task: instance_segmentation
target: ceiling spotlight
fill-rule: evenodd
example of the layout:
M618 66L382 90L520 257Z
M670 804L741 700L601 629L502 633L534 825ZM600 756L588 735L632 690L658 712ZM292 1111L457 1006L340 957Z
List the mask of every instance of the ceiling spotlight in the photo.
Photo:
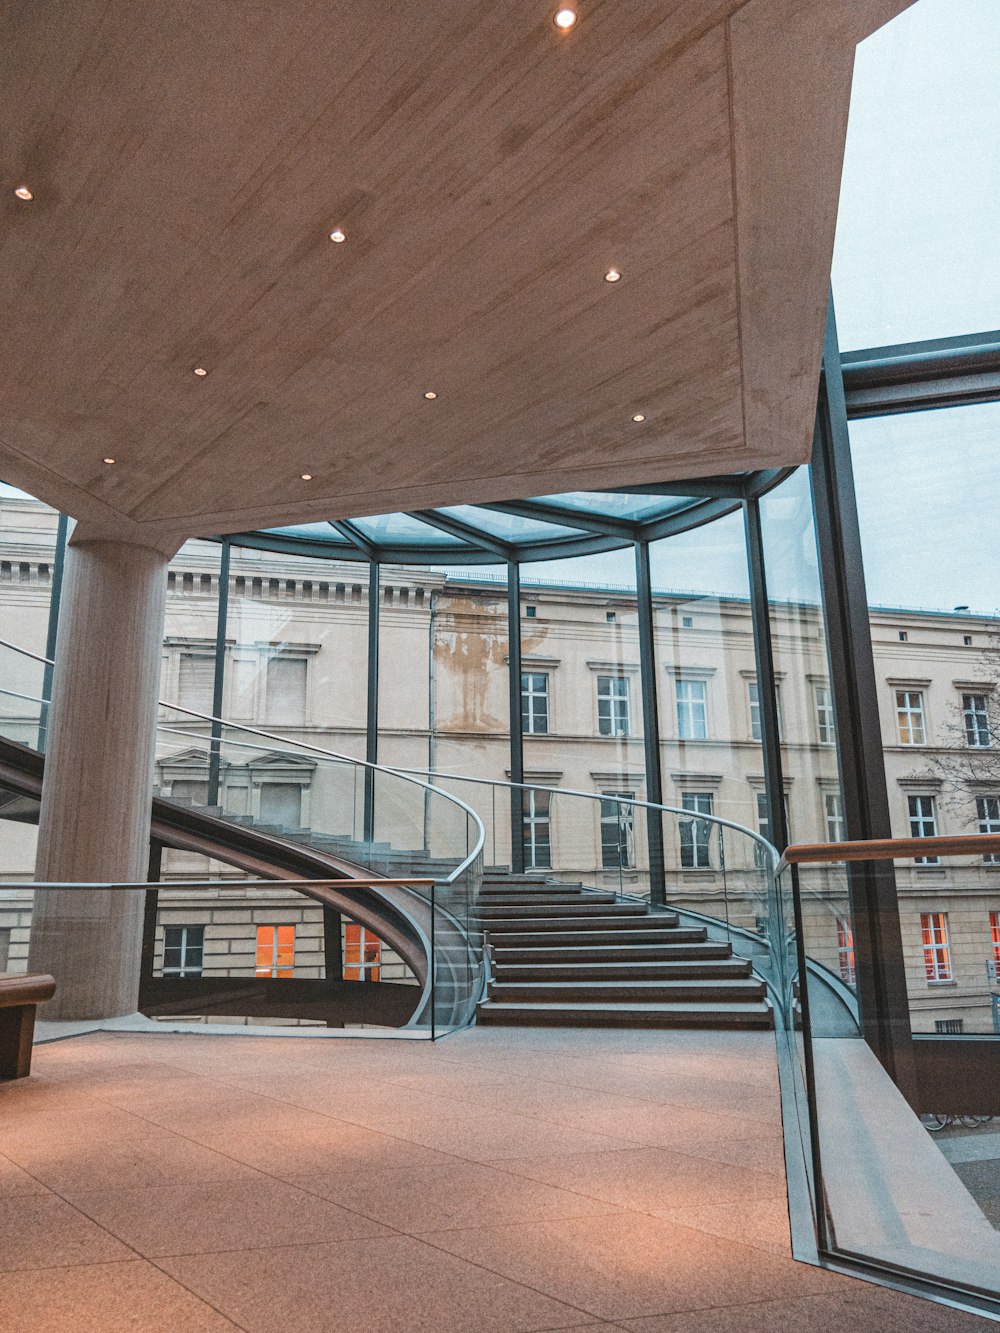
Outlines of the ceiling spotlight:
M435 400L438 396L435 391L426 391L423 395L425 399L430 400Z
M611 268L605 275L605 281L611 283L615 283L619 281L622 275L617 269Z
M567 8L561 8L554 16L554 22L557 28L566 31L572 28L577 23L577 14L573 9Z
M637 413L632 416L632 421L636 423L641 423L645 421L645 415L641 413Z
M301 476L301 480L306 481L311 481L313 478L313 474L307 473L302 473Z
M331 231L329 235L330 240L335 243L343 243L346 239L346 233L339 227Z
M102 460L105 465L112 465L117 461L112 457L106 457Z
M208 376L208 371L205 367L198 366L194 368L193 373L197 376L201 378Z
M15 188L14 192L17 198L23 201L30 201L34 198L33 193L30 188L25 185L21 185Z

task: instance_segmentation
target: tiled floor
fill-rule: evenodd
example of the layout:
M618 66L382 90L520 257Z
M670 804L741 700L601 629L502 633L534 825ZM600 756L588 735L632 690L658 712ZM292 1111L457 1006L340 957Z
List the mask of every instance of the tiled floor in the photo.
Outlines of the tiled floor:
M975 1318L796 1263L790 1259L773 1046L768 1035L497 1030L490 1028L431 1044L103 1034L38 1047L32 1080L0 1088L0 1330L110 1333L136 1330L427 1333L624 1329L636 1333L983 1333L990 1325Z

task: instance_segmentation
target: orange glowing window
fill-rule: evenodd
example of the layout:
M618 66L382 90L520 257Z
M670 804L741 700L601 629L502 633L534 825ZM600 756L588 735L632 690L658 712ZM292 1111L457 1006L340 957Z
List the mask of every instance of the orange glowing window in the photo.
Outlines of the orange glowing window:
M951 981L952 977L948 928L948 918L946 913L922 913L921 918L921 928L926 977L928 983Z
M382 941L363 926L348 921L345 925L343 978L348 981L379 981L380 977Z
M990 913L990 927L991 933L992 955L993 962L1000 968L1000 911L994 911Z
M262 925L257 928L256 963L256 976L285 978L292 977L294 964L295 930L294 925Z

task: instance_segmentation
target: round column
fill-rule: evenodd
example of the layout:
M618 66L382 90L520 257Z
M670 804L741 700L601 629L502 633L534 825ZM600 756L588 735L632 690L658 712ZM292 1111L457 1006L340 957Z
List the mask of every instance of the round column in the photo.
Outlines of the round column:
M84 539L71 542L67 552L47 741L35 875L40 882L143 881L147 878L157 703L165 607L167 555L152 548L113 541ZM53 974L57 983L56 997L43 1010L44 1019L87 1019L120 1016L137 1010L143 916L143 893L41 890L35 892L28 969Z

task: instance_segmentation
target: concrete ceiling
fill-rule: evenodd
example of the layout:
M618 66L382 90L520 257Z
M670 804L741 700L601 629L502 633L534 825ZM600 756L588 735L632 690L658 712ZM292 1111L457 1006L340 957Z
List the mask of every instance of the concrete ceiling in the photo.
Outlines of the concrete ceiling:
M0 86L0 293L0 476L82 520L88 532L149 543L295 521L657 481L802 462L808 455L855 43L908 4L905 0L577 0L577 27L560 34L548 0L243 0L238 4L145 0L9 0L0 18L5 73ZM35 197L23 203L13 189L25 182Z

